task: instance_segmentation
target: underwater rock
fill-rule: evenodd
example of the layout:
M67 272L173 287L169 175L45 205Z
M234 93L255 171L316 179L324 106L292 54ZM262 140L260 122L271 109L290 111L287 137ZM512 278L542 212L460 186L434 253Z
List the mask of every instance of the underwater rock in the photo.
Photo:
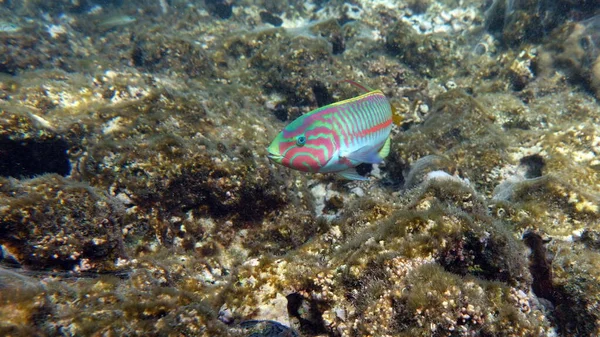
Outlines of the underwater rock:
M523 258L517 253L521 248L508 233L503 233L497 228L493 228L487 233L465 232L462 237L449 242L447 246L441 251L437 260L440 265L447 271L460 275L472 275L484 279L502 281L514 286L519 285L524 286L522 281L528 278L525 274Z
M344 197L339 193L334 190L332 184L324 185L326 184L319 184L311 187L311 193L313 197L315 216L331 220L336 218L344 207Z
M580 240L587 246L592 249L594 249L600 251L600 232L593 230L587 229L583 231L583 232Z
M231 17L233 13L232 9L233 5L232 1L228 0L208 0L205 2L208 12L217 17L221 19L227 19Z
M275 321L271 321L265 320L261 321L257 320L248 320L240 323L241 327L249 332L248 337L297 337L300 335L292 329L281 324Z
M505 224L488 215L486 201L471 188L458 180L431 179L395 201L404 206L392 206L392 201L383 197L376 203L367 196L350 202L348 208L354 210L342 215L331 228L331 233L317 237L302 249L319 254L297 252L284 258L285 262L266 259L252 268L241 271L240 277L248 282L227 296L228 307L241 314L255 310L254 300L264 303L278 294L280 289L295 289L288 310L300 321L314 317L310 312L318 312L327 333L345 335L389 335L411 336L430 333L431 326L441 333L461 329L493 332L511 330L517 335L523 336L551 329L540 310L533 309L535 298L527 293L531 280L525 255L525 247L504 228ZM323 255L328 256L327 262L320 263L318 268L309 267ZM491 307L502 315L490 317L484 314ZM251 276L262 274L271 276L253 282ZM518 327L510 327L519 316ZM287 271L283 275L275 273L282 268ZM260 288L259 294L250 290Z
M73 13L77 12L81 12L91 7L93 1L87 0L80 0L76 1L66 0L58 0L48 4L48 2L37 0L23 2L17 1L10 1L18 12L25 12L29 14L36 13L42 11L50 14L57 15L64 13L65 11Z
M73 29L64 17L59 20L53 21L48 16L44 17L36 10L32 17L22 18L14 23L19 28L9 32L0 32L0 74L16 75L42 69L47 70L64 70L70 72L80 70L91 61L89 60L91 52L86 49L91 48L90 42L85 40L81 33Z
M510 234L502 228L503 225L487 215L487 206L484 199L475 192L469 185L457 178L430 179L414 192L418 193L409 206L416 210L431 212L440 211L444 214L446 209L452 209L457 217L444 215L448 222L439 225L445 227L444 231L446 236L434 255L436 261L446 270L461 275L471 275L485 279L502 281L514 286L526 287L529 279L524 258L523 250ZM436 218L430 215L430 219Z
M67 155L68 145L65 141L57 137L56 139L32 140L22 141L5 138L0 138L0 151L4 155L0 166L0 176L6 177L25 178L31 177L48 173L55 173L64 176L68 175L70 171L70 163Z
M172 36L165 34L157 34L153 33L144 33L136 35L133 41L133 46L131 54L131 60L134 65L151 72L176 72L194 78L202 77L205 78L213 76L215 71L212 62L201 48L192 42L178 36Z
M21 71L26 69L47 68L54 66L52 61L54 56L58 56L64 53L69 48L56 48L53 44L49 44L36 34L31 34L25 31L21 31L11 34L0 34L0 73L4 73L14 75ZM41 53L37 50L41 48L48 48L50 52Z
M523 0L519 1L501 0L493 0L485 13L487 29L493 33L499 33L504 43L510 46L518 46L527 42L539 42L543 39L555 28L570 18L585 15L584 13L593 13L598 4L592 1L570 0L559 0L555 1L545 0Z
M213 263L211 267L216 277L211 283L200 281L201 276L210 262L162 251L142 257L128 265L131 269L126 273L82 273L42 271L20 271L24 275L0 269L0 311L3 319L0 323L0 332L7 336L44 336L61 334L57 331L67 329L72 336L91 336L103 333L118 335L169 335L173 330L173 326L177 326L178 333L197 336L243 336L239 334L230 333L225 325L216 319L216 314L210 303L214 300L211 296L220 292L221 277L216 276L219 267Z
M526 181L533 182L537 178L542 177L543 170L545 165L544 159L538 154L535 154L527 156L520 159L520 163L514 170L511 175L501 182L494 188L492 200L500 201L501 200L513 200L515 195L515 191L519 186L520 183Z
M505 287L498 283L480 283L468 278L462 278L446 272L438 266L431 264L426 264L413 271L407 276L409 285L394 302L394 320L399 326L398 336L411 336L428 333L434 336L443 336L452 335L457 332L466 335L470 333L495 336L501 330L500 336L507 333L517 336L525 336L551 333L551 328L541 320L543 316L542 312L531 308L531 299L525 292ZM495 307L495 315L488 315L490 307ZM497 306L498 301L502 301L505 305ZM428 328L416 328L422 326Z
M324 333L327 331L324 325L321 309L322 310L324 303L320 303L319 299L313 298L305 298L298 293L293 293L286 296L288 302L287 306L288 312L291 318L300 331L306 334L312 335Z
M241 161L224 164L215 163L214 158L204 153L186 153L187 159L181 162L175 167L166 159L178 160L179 155L173 153L166 147L169 141L174 141L177 145L177 140L164 138L140 152L140 156L132 157L130 153L118 151L114 153L118 160L126 159L133 164L123 168L117 176L112 172L102 172L104 154L115 149L111 147L98 146L94 151L94 155L86 160L87 174L96 173L96 180L104 179L103 184L113 185L119 190L133 191L129 196L135 204L144 209L159 208L163 214L180 215L192 209L196 209L205 214L220 218L248 220L262 218L269 210L286 203L285 196L273 187L277 185L272 183L279 178L272 175L263 164ZM162 160L144 155L144 153L162 153ZM175 194L178 198L168 198ZM177 151L190 151L183 148Z
M529 83L535 79L535 74L533 64L535 61L536 55L529 51L522 51L517 57L507 68L507 75L512 85L513 90L520 91L524 89Z
M499 201L493 207L493 213L498 214L517 229L543 232L550 240L543 241L539 235L526 234L523 239L532 248L531 269L533 280L532 287L537 296L551 300L554 307L552 314L553 319L558 326L557 330L564 335L596 336L600 330L599 318L597 314L600 295L600 288L594 278L600 275L600 267L595 261L600 258L584 238L586 232L597 231L600 226L600 219L597 211L600 204L596 196L566 183L556 175L545 175L538 178L522 180L513 184L510 196L506 201ZM552 260L548 259L550 255L554 256Z
M402 158L410 158L409 162L422 158L423 167L419 164L416 171L405 177L412 181L406 186L412 186L420 181L428 172L440 169L452 174L458 172L460 177L469 181L479 191L484 194L494 189L492 173L496 167L507 160L503 150L507 145L508 139L501 128L494 123L493 110L486 106L482 100L473 97L458 88L440 94L436 97L432 107L421 124L397 135L392 143L392 154L388 160L392 167L406 167L406 163L401 163ZM443 159L432 160L442 155ZM427 158L432 159L431 163L426 162Z
M229 39L223 46L228 57L238 59L242 57L248 60L246 64L257 72L253 76L253 81L266 90L270 95L280 95L284 98L278 102L279 106L284 106L287 111L287 116L279 112L288 119L295 119L302 113L301 109L308 111L318 106L317 97L323 95L323 77L318 75L326 72L333 61L332 57L333 47L329 41L316 33L310 32L315 26L310 26L289 32L283 29L271 29L247 34ZM332 27L328 24L322 27L328 31ZM318 102L328 104L332 102Z
M7 336L17 336L38 335L40 328L40 319L48 316L54 314L51 301L47 293L48 290L42 282L34 278L23 275L11 270L0 267L0 315L2 318L0 325L0 334Z
M264 23L268 23L276 27L280 27L283 23L283 20L279 17L267 11L261 11L259 14L261 18L261 19Z
M418 159L413 163L411 165L408 172L407 171L404 178L405 182L405 188L411 188L416 186L426 180L429 174L436 171L453 172L456 170L455 166L449 159L436 155L429 155Z
M567 71L573 81L581 81L595 93L596 97L600 97L600 66L598 66L600 58L600 16L597 15L582 21L566 24L558 29L546 45L549 49L553 51L553 56L556 66Z
M20 181L0 178L0 193L2 194L0 210L0 244L23 265L33 269L46 269L111 271L116 269L115 261L125 255L122 239L120 216L122 209L118 202L98 192L87 184L74 182L54 174L48 174L33 179Z
M554 289L552 277L552 268L551 261L544 246L547 242L537 233L533 231L528 231L523 236L523 240L527 246L531 249L530 262L530 269L533 280L532 283L532 290L537 296L553 302L555 301Z
M426 12L432 2L431 0L411 0L407 1L407 3L408 8L410 8L414 13L419 14Z
M573 335L590 337L597 336L600 332L600 286L596 280L600 275L600 267L598 263L600 256L598 252L589 249L582 244L554 239L545 245L554 255L552 262L554 309L552 313L556 323L558 332L565 336Z
M505 46L527 42L523 50L505 50L489 33L477 48L467 44L482 31L481 1L458 1L352 2L315 0L310 7L291 1L211 1L185 4L169 1L114 1L89 8L90 1L58 1L54 9L44 4L15 19L24 43L5 38L8 66L0 80L0 96L8 138L65 140L71 166L69 180L53 175L54 184L42 184L49 176L28 180L1 179L1 198L0 214L34 229L54 231L48 240L68 238L64 246L51 246L44 233L2 233L4 266L45 267L26 279L16 278L32 296L5 297L0 288L0 313L18 314L7 331L0 321L0 335L231 336L294 334L286 325L305 335L358 336L552 336L557 325L564 335L598 335L598 253L593 233L598 232L598 165L597 102L572 83L587 74L586 90L594 86L580 54L576 71L565 76L556 59L566 39L554 39L558 49L533 43L537 10L554 6L550 1L506 1L509 16L496 18L495 37L506 36ZM336 82L348 78L384 91L405 121L393 134L392 153L381 167L382 180L357 184L278 170L266 161L264 147L282 123L316 107L357 95L358 89ZM552 266L554 289L563 301L557 307L558 326L529 289L534 286L520 234L531 227L553 240L544 246L556 256ZM63 273L44 250L35 266L22 255L36 253L34 244L57 250L58 259L66 260L61 249L80 249L89 256ZM589 1L556 0L571 22L590 15L598 5ZM493 199L495 187L515 174L522 175L505 197ZM109 239L96 250L70 244L67 233L83 243L96 235ZM260 12L275 14L286 28L264 28ZM590 38L579 42L586 56L596 45L590 29ZM328 222L314 216L315 208L333 216ZM104 29L96 19L119 18L129 25L109 20ZM19 250L10 240L15 234L24 237ZM238 323L245 321L257 330L244 331ZM37 223L14 216L32 213ZM37 289L38 277L46 297L35 296ZM98 227L109 214L117 221ZM70 71L28 71L57 67ZM447 33L420 34L443 28ZM0 10L18 5L4 2ZM224 306L230 313L218 316Z
M546 175L539 178L523 180L506 187L510 190L500 193L509 197L503 200L509 201L513 206L505 205L512 209L516 208L526 212L527 217L523 218L523 214L511 214L519 224L534 223L547 234L551 236L569 236L584 229L593 230L600 228L600 219L598 212L600 202L597 197L567 184L560 179L553 175ZM563 219L563 221L557 221L553 219Z
M77 178L110 191L111 195L122 199L130 210L133 222L140 225L131 225L131 240L137 241L136 236L144 237L150 231L165 246L177 245L193 251L195 244L210 234L228 246L241 228L271 215L289 202L285 187L295 190L285 178L271 171L267 158L257 155L241 140L256 138L258 125L253 122L233 129L227 122L228 107L213 106L213 101L163 92L156 92L144 98L115 105L107 105L98 111L105 123L93 125L94 135L86 139L86 147L76 159L74 174ZM214 124L217 120L222 124L222 130L230 135L224 139ZM218 219L219 225L208 225L204 223L208 219ZM266 132L258 132L258 137L268 138ZM211 109L222 109L218 114Z
M337 20L332 19L321 22L319 22L311 26L309 29L314 36L319 36L324 38L330 43L332 48L331 50L334 55L342 54L345 49L345 36L343 28L340 25Z
M456 52L456 42L448 37L445 33L439 33L419 34L406 22L399 20L387 31L385 38L385 48L392 54L424 76L433 77L445 73L449 67L456 67L461 62L461 58L460 54Z
M520 166L524 166L524 177L527 179L531 179L540 177L543 175L543 171L545 167L545 160L541 155L537 154L527 156L520 158Z

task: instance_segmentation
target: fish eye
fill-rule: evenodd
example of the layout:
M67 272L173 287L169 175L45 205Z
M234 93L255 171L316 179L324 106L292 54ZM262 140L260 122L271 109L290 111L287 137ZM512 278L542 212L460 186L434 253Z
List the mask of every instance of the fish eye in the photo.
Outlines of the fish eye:
M297 137L296 141L296 145L302 147L300 146L304 146L306 142L306 137L303 135L301 135Z

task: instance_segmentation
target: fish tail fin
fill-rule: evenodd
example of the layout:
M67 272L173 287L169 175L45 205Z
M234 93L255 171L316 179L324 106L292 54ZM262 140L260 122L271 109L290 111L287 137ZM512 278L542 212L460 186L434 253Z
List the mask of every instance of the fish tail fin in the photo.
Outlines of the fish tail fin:
M392 121L395 125L400 126L402 125L403 118L395 107L394 105L390 104L391 109L392 113Z
M388 137L379 152L379 157L384 158L385 158L389 155L390 151L391 143L391 139L388 135Z

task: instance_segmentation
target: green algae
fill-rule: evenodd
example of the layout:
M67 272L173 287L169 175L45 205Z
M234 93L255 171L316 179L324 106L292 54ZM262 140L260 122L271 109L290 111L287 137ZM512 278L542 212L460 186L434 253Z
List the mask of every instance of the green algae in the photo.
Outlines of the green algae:
M454 66L461 61L457 53L452 52L456 49L456 42L448 38L448 36L442 33L435 33L424 35L418 34L408 23L401 21L397 21L387 32L385 45L388 51L399 58L404 63L416 69L421 75L434 77L447 72L449 68Z
M124 256L120 227L119 214L122 210L117 202L109 199L85 184L75 183L56 175L50 174L32 180L22 186L15 181L3 178L0 184L3 196L2 211L0 217L0 242L21 264L38 269L56 268L65 269L79 268L85 270L90 269L99 271L116 269L112 261Z
M489 334L500 336L528 334L534 335L543 333L545 326L522 315L530 308L519 308L518 299L511 289L499 283L491 282L474 282L470 279L463 279L447 272L435 265L424 265L407 275L411 285L397 301L399 336L444 336L455 332L464 333ZM490 315L486 308L495 308L494 313ZM539 310L535 315L542 316Z
M141 14L135 25L107 31L92 40L75 30L50 43L45 33L6 38L5 72L25 75L2 80L2 134L20 140L64 139L73 168L67 178L45 176L30 180L3 180L7 203L1 209L12 229L27 224L53 233L74 232L77 239L48 247L37 260L26 259L35 241L44 237L21 229L6 233L2 242L14 261L37 269L65 269L75 274L51 274L56 280L46 281L46 295L39 295L37 286L11 297L0 291L3 312L18 312L1 328L11 334L124 335L243 335L236 323L248 319L276 320L307 335L445 335L528 336L552 333L551 323L562 334L597 335L597 239L597 172L595 127L578 125L597 119L597 104L592 98L594 76L585 69L585 56L561 52L561 38L537 45L532 35L532 5L520 9L503 33L504 49L495 47L493 39L481 55L474 55L466 37L453 41L448 33L420 34L401 18L411 17L403 9L428 12L448 3L411 2L396 9L359 7L365 18L347 24L347 18L326 20L298 29L255 29L262 9L279 14L286 20L300 19L307 9L281 2L235 4L235 14L229 19L214 18L218 13L201 7L171 6L172 14L150 20ZM365 186L332 181L328 176L295 174L269 165L262 149L282 122L318 106L355 95L355 90L336 82L348 77L384 91L404 116L403 130L393 134L393 153L380 171L383 179ZM528 290L532 282L520 233L534 227L552 238L547 249L557 256L552 265L561 302L556 304L557 321L543 312L537 299ZM326 200L327 212L334 220L320 219L310 190L321 183L338 194ZM65 253L82 250L99 271L119 273L105 276L80 273ZM91 34L99 33L71 3L62 2L47 11L70 11L76 26ZM78 246L102 234L110 238L97 249ZM544 165L533 175L519 175L532 169L526 158L540 158ZM69 71L84 69L86 74L54 71L32 73L28 70L58 66ZM583 86L561 73L562 68L588 80ZM318 4L346 13L340 1ZM497 186L507 181L507 198L498 198ZM232 312L226 324L218 319L223 307ZM450 175L432 179L429 173L443 169ZM133 2L123 5L123 12L138 10ZM427 155L440 160L419 166ZM567 24L557 34L571 35ZM157 2L146 10L160 12ZM63 205L53 192L71 202ZM107 225L100 219L112 217Z

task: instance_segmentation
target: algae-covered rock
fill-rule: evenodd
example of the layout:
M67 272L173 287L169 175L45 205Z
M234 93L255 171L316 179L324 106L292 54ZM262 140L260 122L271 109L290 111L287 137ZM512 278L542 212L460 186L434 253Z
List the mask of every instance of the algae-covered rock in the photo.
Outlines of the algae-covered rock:
M586 20L570 23L566 23L557 29L549 40L546 45L550 51L556 67L565 70L571 77L574 82L581 82L592 90L598 98L600 90L600 70L598 66L598 60L600 53L598 49L600 20L599 16L594 16Z
M201 77L211 77L214 73L214 66L212 62L202 49L191 40L177 36L170 36L163 34L152 33L135 34L131 55L131 61L136 66L152 72L162 72L167 71L180 73L192 78Z
M221 222L234 221L241 227L246 222L258 221L288 203L288 198L278 186L286 186L282 176L270 172L266 159L257 155L241 139L251 139L257 125L253 124L229 133L229 138L222 138L214 129L214 118L208 116L209 105L202 106L181 96L173 95L165 92L152 95L146 99L103 109L101 113L106 123L100 130L101 134L86 141L86 152L79 157L77 177L91 182L108 190L124 199L128 207L134 207L138 221L150 222L157 237L163 244L170 245L177 241L189 249L203 236L206 229L197 223L205 217L216 218ZM235 230L232 226L214 227L214 231L225 243L232 239L227 235L219 235L219 231ZM185 224L185 219L189 219L191 223Z
M528 42L541 42L554 28L567 21L571 17L587 13L588 15L594 12L598 5L597 3L583 0L562 0L554 1L532 0L515 1L501 0L494 0L486 11L486 25L488 29L493 32L499 32L504 43L510 46L516 46Z
M449 39L447 35L443 33L419 34L407 23L403 21L398 21L386 32L385 45L388 51L424 76L433 76L444 74L450 68L456 67L460 62L461 55L455 52L457 47L455 40Z
M42 329L40 325L41 319L52 314L52 305L49 296L45 293L46 289L43 283L33 278L25 276L5 268L0 268L0 315L3 319L0 323L0 333L5 336L20 335L36 335L40 333Z
M227 307L236 315L244 316L258 307L260 311L272 307L278 293L287 296L290 321L301 333L314 334L324 329L327 333L345 336L374 335L394 335L409 336L430 334L442 336L453 331L494 333L507 330L520 337L548 332L549 325L532 294L528 293L531 280L527 266L525 248L504 228L507 224L487 214L486 200L462 181L436 178L425 182L394 202L379 199L378 203L358 199L349 206L354 211L334 222L327 232L291 256L275 260L263 259L242 269L237 277L243 280L226 298ZM266 275L258 279L251 277L257 274ZM498 314L490 316L488 309ZM320 256L328 256L322 263Z
M451 162L440 169L447 169L452 167L460 172L462 177L470 180L479 191L491 191L495 185L493 181L489 178L495 168L506 161L502 150L506 145L507 140L499 127L495 125L493 113L476 98L472 97L460 90L451 90L437 96L434 103L423 124L397 136L397 141L392 144L394 154L390 159L392 166L397 165L396 160L403 158L412 161L428 155L441 155Z
M20 31L12 34L0 34L0 72L11 74L15 74L22 70L48 67L52 62L52 54L62 54L67 49L58 49L52 50L56 53L39 53L31 51L40 48L47 48L52 49L56 48L38 35Z
M524 292L512 289L498 283L474 281L470 279L463 279L445 272L435 265L423 265L408 275L410 285L394 305L397 311L397 323L400 328L400 336L408 336L423 335L429 333L433 336L446 336L454 333L465 334L489 334L503 336L519 336L542 335L549 332L548 324L543 322L543 312L531 308L531 297ZM494 307L494 314L490 315L488 309Z
M36 269L50 269L55 268L69 270L74 269L103 271L116 269L114 263L117 259L125 256L122 243L121 222L119 217L122 210L118 202L107 197L84 183L75 183L57 175L49 174L23 182L12 179L2 179L1 183L2 203L0 215L0 243L22 265Z
M85 48L91 47L87 42L76 38L77 34L67 25L52 24L45 18L38 20L30 19L26 16L16 16L0 9L0 25L5 28L0 30L0 74L7 74L14 75L38 69L62 69L68 71L73 71L80 68L81 58L88 57L90 53ZM15 16L9 22L2 17L10 17ZM73 37L72 41L69 37Z
M66 282L62 273L47 274L43 271L28 276L0 268L0 309L3 319L0 323L0 331L6 335L26 336L31 335L55 335L61 333L71 336L88 336L102 334L141 336L149 334L158 335L170 335L176 325L178 333L199 336L244 336L239 329L230 329L217 319L217 312L214 308L227 276L219 273L224 269L216 263L167 253L163 251L147 255L128 265L129 271L100 275L92 273L70 274ZM165 261L165 265L155 264L159 260Z
M0 154L29 153L31 158L55 158L70 165L57 175L23 171L25 161L3 161L0 167L16 169L0 180L0 237L2 265L0 271L0 317L0 335L254 336L258 335L353 336L483 336L598 335L598 159L598 106L588 91L594 91L593 65L596 42L594 20L561 25L562 20L577 21L598 7L588 1L492 1L499 14L483 22L484 5L476 1L409 1L396 4L334 1L240 1L177 2L59 1L54 7L32 1L4 26L13 33L4 32L6 76L0 76ZM326 174L305 174L270 164L263 150L288 121L317 107L358 95L361 90L338 82L348 78L385 93L404 121L393 129L391 155L372 169L373 181L351 183ZM13 2L1 5L0 15L21 5ZM540 233L537 247L532 243L524 233ZM547 38L551 26L560 28Z

